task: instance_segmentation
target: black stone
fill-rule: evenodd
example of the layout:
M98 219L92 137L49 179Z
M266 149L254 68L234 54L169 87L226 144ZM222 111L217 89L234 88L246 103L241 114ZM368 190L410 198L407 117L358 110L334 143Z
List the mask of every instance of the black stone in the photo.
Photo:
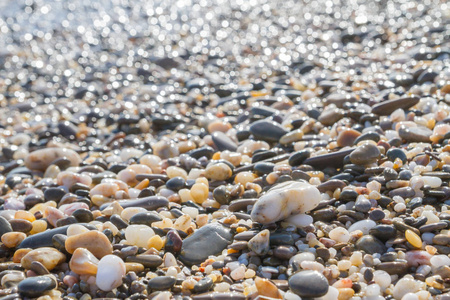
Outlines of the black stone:
M18 286L18 291L21 295L25 297L36 298L40 296L46 292L56 288L56 282L51 278L47 276L38 276L34 277L29 277L20 282Z

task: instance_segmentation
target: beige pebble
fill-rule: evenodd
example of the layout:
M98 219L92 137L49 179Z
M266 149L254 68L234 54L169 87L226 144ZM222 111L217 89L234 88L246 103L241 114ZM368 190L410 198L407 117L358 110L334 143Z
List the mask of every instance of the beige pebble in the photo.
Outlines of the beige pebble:
M5 233L1 236L1 240L4 245L9 248L14 248L18 246L26 237L26 234L22 232L7 232L9 233Z
M85 248L91 252L95 257L100 258L104 256L112 253L112 246L106 235L98 231L95 230L68 237L65 244L66 250L68 252L72 255L77 248Z
M31 262L37 261L41 263L50 271L54 269L58 265L62 263L66 260L66 256L62 253L54 248L46 247L36 249L32 250L22 257L21 262L22 266L26 269L31 269Z

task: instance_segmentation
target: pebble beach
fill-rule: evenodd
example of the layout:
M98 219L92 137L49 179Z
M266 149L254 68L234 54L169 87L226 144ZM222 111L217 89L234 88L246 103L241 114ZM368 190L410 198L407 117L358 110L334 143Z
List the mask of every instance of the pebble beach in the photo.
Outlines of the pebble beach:
M52 300L60 299L251 300L450 300L450 4L444 1L230 0L134 0L65 1L61 0L2 0L0 10L0 300L25 299Z

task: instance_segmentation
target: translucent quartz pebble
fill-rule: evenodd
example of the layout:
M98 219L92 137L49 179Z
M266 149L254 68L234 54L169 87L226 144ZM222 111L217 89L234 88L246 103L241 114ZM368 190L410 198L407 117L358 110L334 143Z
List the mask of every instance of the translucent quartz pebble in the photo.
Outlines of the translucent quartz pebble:
M96 277L96 284L101 290L106 291L110 291L116 288L122 284L122 278L126 273L126 268L125 264L122 259L117 256L113 255L105 255L100 261L98 265L98 269Z
M144 225L130 225L126 228L125 233L125 235L126 239L129 244L138 246L139 247L147 247L148 241L149 239L155 235L154 231L148 226Z
M356 222L349 227L348 230L349 233L353 232L357 230L358 230L362 231L364 235L365 235L369 234L369 230L377 225L376 224L374 221L370 220L363 220Z

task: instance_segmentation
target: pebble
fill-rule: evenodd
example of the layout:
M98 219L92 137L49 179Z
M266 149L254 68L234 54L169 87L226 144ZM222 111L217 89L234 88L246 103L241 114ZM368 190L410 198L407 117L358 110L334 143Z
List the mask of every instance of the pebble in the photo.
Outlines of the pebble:
M317 188L305 182L295 182L289 181L278 185L270 190L256 202L252 210L251 216L253 220L264 224L271 223L285 219L293 214L304 213L311 210L317 206L321 199L320 193Z
M258 255L263 255L267 254L270 249L270 244L269 240L270 236L270 231L266 229L260 232L255 236L248 241L248 248L250 249Z
M366 143L362 145L357 147L350 155L350 161L355 164L360 165L365 165L373 163L377 161L380 156L380 151L377 146L374 145L370 143Z
M78 153L70 149L64 148L58 148L50 148L37 150L32 152L25 158L24 162L26 167L31 170L45 171L50 164L54 161L61 158L67 158L70 162L70 166L77 166L81 163L81 158Z
M212 223L204 226L197 230L190 236L184 240L179 258L182 262L188 265L198 264L204 261L210 255L214 255L219 253L231 243L232 236L229 230L222 226L221 225Z
M18 291L21 296L32 298L36 298L51 290L55 289L57 286L55 278L51 278L50 276L37 276L33 277L29 277L20 282L18 286Z
M68 237L65 243L65 247L68 253L73 254L77 248L85 248L91 252L94 256L100 259L106 255L111 254L113 249L111 243L104 233L94 230Z
M20 261L21 265L26 269L31 269L31 263L37 261L41 263L50 271L54 269L57 266L62 263L66 261L66 255L57 250L53 248L47 247L41 247L43 248L35 249L30 251L25 255L24 255Z
M307 298L316 297L320 297L325 295L328 291L329 287L328 282L324 276L318 272L314 271L307 270L305 271L301 271L293 275L289 279L289 287L293 292L301 297L309 297Z
M388 115L400 108L405 110L415 105L419 102L420 98L418 97L402 97L404 98L400 98L381 102L372 106L371 112L375 114L382 115Z
M106 255L99 261L98 266L98 270L96 276L95 284L103 291L110 291L118 287L122 284L122 278L126 273L126 268L125 264L122 259L114 255Z
M373 236L369 235L365 235L358 240L355 245L357 249L365 251L367 253L371 254L378 253L383 254L386 250L386 248L384 244L379 240Z
M282 136L288 132L284 128L277 123L273 121L265 120L261 120L253 123L249 128L250 132L256 139L261 140L268 142L278 142Z
M72 255L69 264L70 269L74 272L79 275L96 275L97 273L99 260L88 250L84 248L77 248Z
M156 277L149 280L148 283L148 288L151 290L166 290L171 288L175 285L176 281L177 281L175 277L169 276L159 276L161 277Z

